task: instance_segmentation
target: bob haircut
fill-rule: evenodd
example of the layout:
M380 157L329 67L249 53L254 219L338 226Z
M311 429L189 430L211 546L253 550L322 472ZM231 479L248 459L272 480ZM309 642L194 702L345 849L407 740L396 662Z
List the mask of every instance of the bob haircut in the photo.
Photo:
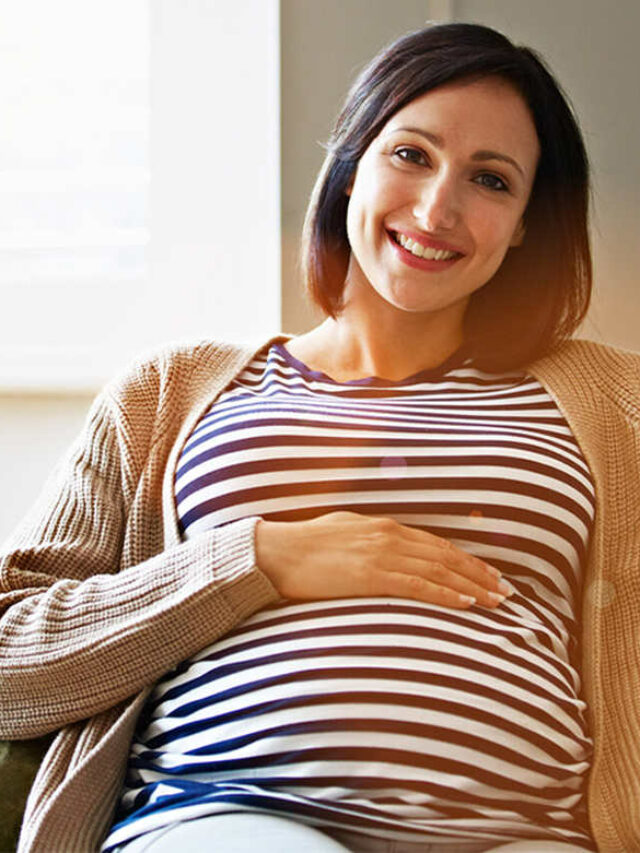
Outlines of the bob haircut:
M526 47L516 46L501 33L482 25L466 23L434 24L402 36L380 52L362 71L350 90L329 141L326 157L313 190L304 223L301 262L307 292L326 314L336 319L343 306L343 293L350 251L346 227L348 197L345 191L365 150L395 113L417 97L452 81L473 81L495 74L514 85L529 107L542 151L524 218L526 232L521 246L511 248L491 280L472 294L464 317L464 340L479 368L493 372L518 368L540 358L571 337L584 318L591 298L592 264L588 232L589 164L580 130L565 94L538 54Z

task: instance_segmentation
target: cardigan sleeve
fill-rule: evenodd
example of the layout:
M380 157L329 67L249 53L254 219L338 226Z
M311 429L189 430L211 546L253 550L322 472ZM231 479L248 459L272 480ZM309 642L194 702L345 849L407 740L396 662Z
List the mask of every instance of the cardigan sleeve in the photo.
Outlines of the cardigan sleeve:
M107 390L93 405L83 432L51 480L25 522L0 551L0 738L13 739L36 737L110 708L158 679L166 671L215 640L251 614L279 598L274 587L255 565L254 536L255 518L242 520L165 549L160 541L146 542L142 550L154 556L133 565L123 565L122 556L133 521L144 528L144 518L132 519L132 513L144 513L139 498L141 475L153 438L144 425L153 424L153 410L149 405L141 427L143 442ZM149 524L151 539L158 525Z

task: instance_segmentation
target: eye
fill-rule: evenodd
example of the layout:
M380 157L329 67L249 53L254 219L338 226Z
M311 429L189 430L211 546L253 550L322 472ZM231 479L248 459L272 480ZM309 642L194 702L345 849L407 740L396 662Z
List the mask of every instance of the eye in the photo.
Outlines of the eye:
M509 188L502 178L494 174L488 173L484 173L478 176L478 180L483 181L482 185L489 189L502 192L507 191Z
M398 158L404 162L417 165L427 165L427 160L424 154L420 149L408 146L402 146L394 149L393 156Z

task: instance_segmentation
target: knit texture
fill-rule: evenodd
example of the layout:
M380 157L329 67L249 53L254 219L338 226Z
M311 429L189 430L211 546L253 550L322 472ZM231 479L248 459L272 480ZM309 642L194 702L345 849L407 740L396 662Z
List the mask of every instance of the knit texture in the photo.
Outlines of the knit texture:
M206 343L190 347L172 347L135 364L126 375L110 384L96 400L81 436L53 475L33 511L0 553L0 738L34 738L60 729L31 789L19 851L89 851L97 848L110 822L126 764L131 733L150 686L172 666L196 653L253 613L279 598L275 589L255 565L253 518L235 522L184 543L180 541L173 495L173 473L180 449L201 414L255 354L256 349ZM585 579L582 612L582 677L595 751L587 798L592 830L601 852L621 853L640 849L640 647L637 630L640 619L640 355L584 341L574 341L529 369L553 396L571 426L594 476L597 497L596 520Z

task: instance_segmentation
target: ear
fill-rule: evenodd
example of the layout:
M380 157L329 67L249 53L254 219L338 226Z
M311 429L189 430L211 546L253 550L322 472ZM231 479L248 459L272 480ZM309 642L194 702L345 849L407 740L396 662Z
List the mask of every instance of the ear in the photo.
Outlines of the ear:
M516 247L521 245L524 239L526 231L526 227L524 223L524 218L521 219L513 235L509 245L511 247Z

